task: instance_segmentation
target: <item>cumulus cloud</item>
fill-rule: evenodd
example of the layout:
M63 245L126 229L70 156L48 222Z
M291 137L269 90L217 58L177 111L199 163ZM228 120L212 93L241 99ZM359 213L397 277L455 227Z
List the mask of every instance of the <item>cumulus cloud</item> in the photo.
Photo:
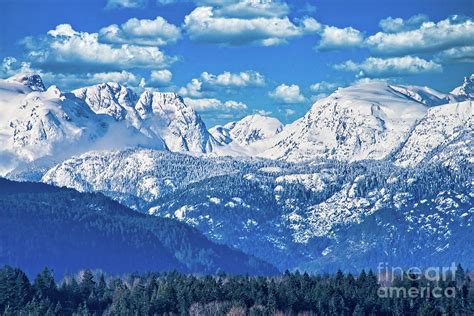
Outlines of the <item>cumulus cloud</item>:
M429 17L423 14L419 14L411 17L405 20L401 18L394 18L390 17L380 20L379 25L385 33L395 33L412 30L419 28L422 24L429 21Z
M107 82L114 82L131 85L135 86L139 84L142 78L130 72L126 71L119 72L114 72L100 73L88 74L87 77L89 77L90 82L98 83Z
M181 87L178 92L178 94L184 97L192 97L197 98L202 97L203 94L201 90L202 86L202 82L198 79L197 78L193 78L185 87Z
M51 72L40 73L44 81L58 86L63 90L70 90L85 86L109 82L116 82L131 87L142 87L146 80L142 77L127 71L105 72L96 73L74 74L51 73Z
M287 108L287 109L284 110L284 113L286 117L292 116L292 115L296 114L296 111L292 109Z
M254 110L254 114L255 113L259 115L265 116L269 116L273 114L271 113L273 112L264 110L260 110L256 109L258 110Z
M436 55L436 60L443 63L474 63L474 46L465 46L463 47L457 47L451 48L440 53Z
M4 78L9 77L21 72L22 73L30 73L35 72L31 67L30 63L18 61L16 58L9 56L10 57L5 57L2 61L0 69L0 77Z
M31 68L30 62L19 61L13 57L5 57L0 65L0 77L3 78L9 77L21 73L34 73L41 76L46 86L54 84L64 91L69 91L76 88L107 82L116 82L130 87L139 88L143 88L145 85L145 79L141 76L125 70L119 71L104 72L72 73L63 73L44 71L40 69Z
M198 99L188 98L184 98L184 102L189 106L193 108L198 111L204 112L213 111L229 111L236 110L238 111L247 109L247 105L241 102L231 100L223 102L223 101L213 98L202 98Z
M340 70L358 73L359 77L381 78L386 77L393 77L405 75L413 75L423 73L442 72L442 66L432 61L428 61L418 57L408 56L400 57L381 59L383 58L370 57L361 63L356 63L351 60L345 62L341 64L335 65L335 69Z
M203 72L200 77L202 81L209 85L213 86L234 87L261 86L264 86L265 82L264 76L257 72L253 71L245 71L238 73L232 73L227 71L220 74L216 75L206 72Z
M428 52L437 52L455 47L464 46L470 46L474 45L474 21L469 18L465 18L458 16L453 16L437 23L431 22L423 22L419 28L411 30L394 33L389 33L379 32L367 38L366 43L367 47L374 53L399 56L413 54Z
M148 0L108 0L106 5L106 9L111 9L130 8L142 8L146 6L148 2Z
M154 20L146 19L139 19L133 18L120 25L115 24L102 28L99 32L99 40L104 43L121 44L132 44L150 46L160 46L176 42L181 36L180 28L167 22L164 18L158 16Z
M275 88L275 90L269 93L269 96L280 102L282 102L286 104L291 104L304 102L305 101L305 97L301 94L299 86L294 84L292 85L281 84Z
M68 24L58 25L54 30L49 31L46 36L34 37L27 37L23 42L27 51L27 56L32 65L40 68L59 71L75 71L120 70L125 70L135 68L163 68L168 66L177 59L176 58L167 56L156 47L139 46L126 44L116 45L101 43L97 33L77 32Z
M243 71L239 73L224 72L220 74L212 74L204 71L198 78L194 78L185 86L180 88L178 92L181 96L197 98L201 98L208 92L215 91L222 88L229 90L237 88L254 87L265 86L265 80L264 76L257 72L249 70L250 71Z
M310 86L310 90L314 92L331 92L333 91L340 86L339 84L331 82L321 81L322 82L315 83Z
M150 82L155 85L164 86L165 86L170 84L172 79L172 75L171 71L170 71L166 69L162 70L155 70L151 71L150 78Z
M233 1L218 8L215 13L219 16L231 18L238 18L249 19L257 17L264 17L268 18L285 16L289 13L289 9L288 5L284 2L280 2L267 0L243 0L239 1Z
M315 95L312 95L310 99L311 99L312 102L315 102L319 100L327 97L329 95L326 93L319 93Z
M314 102L320 99L327 97L329 93L331 93L339 87L342 85L334 82L320 81L322 82L318 82L311 85L310 88L311 91L317 93L314 95L312 95L310 99Z
M215 15L220 17L235 18L250 19L256 17L265 17L269 18L274 17L281 17L286 15L289 13L290 9L286 2L282 1L264 0L157 0L157 4L166 5L181 2L191 2L199 6L210 6L215 8Z
M243 18L231 17L219 15L219 9L208 6L198 7L185 17L183 27L191 40L199 42L229 45L236 45L253 44L267 46L272 46L287 43L288 39L299 37L303 35L317 32L320 28L320 24L312 18L306 18L295 23L291 21L288 17L271 17L263 16Z
M325 26L321 35L321 39L317 47L320 50L330 50L348 48L361 46L364 40L363 34L360 31L353 28L352 27L340 28L332 26Z

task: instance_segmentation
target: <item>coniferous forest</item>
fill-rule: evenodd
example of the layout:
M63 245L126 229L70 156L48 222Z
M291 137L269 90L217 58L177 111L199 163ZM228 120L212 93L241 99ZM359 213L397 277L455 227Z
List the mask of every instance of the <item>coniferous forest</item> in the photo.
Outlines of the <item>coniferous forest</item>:
M312 275L286 272L280 276L237 276L222 274L201 276L172 272L162 273L132 274L120 277L107 277L103 274L84 270L74 276L67 276L57 284L51 270L46 268L31 281L22 270L6 266L0 270L0 314L5 315L430 315L474 315L474 289L468 273L458 266L454 277L446 280L432 281L420 276L410 278L406 275L396 277L390 285L402 289L418 289L422 294L423 289L439 287L442 297L435 298L421 295L414 297L403 295L388 297L382 295L379 279L375 273L362 271L357 275L340 273L329 275Z

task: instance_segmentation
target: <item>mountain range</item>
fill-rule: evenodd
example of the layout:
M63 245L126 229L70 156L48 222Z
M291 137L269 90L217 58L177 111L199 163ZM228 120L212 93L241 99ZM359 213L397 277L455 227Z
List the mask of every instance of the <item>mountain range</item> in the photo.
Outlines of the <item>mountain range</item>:
M20 74L6 80L0 80L0 109L1 171L11 179L43 182L84 192L99 192L139 212L178 220L196 228L213 241L230 246L272 263L280 269L301 269L309 271L331 271L338 268L353 270L374 266L385 261L401 265L433 265L459 260L474 260L468 246L474 237L470 233L474 219L472 180L472 156L474 76L466 77L463 83L449 93L442 93L426 87L396 85L383 82L360 83L346 88L340 88L328 97L318 100L303 117L288 125L268 116L256 114L208 130L201 117L176 94L147 91L139 94L117 83L105 83L64 93L53 85L46 90L39 75Z

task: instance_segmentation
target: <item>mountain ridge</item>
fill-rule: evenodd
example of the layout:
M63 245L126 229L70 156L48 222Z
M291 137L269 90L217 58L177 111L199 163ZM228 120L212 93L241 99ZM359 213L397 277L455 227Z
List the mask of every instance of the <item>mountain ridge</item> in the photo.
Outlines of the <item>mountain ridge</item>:
M54 269L58 276L82 268L102 269L110 273L128 273L132 271L151 272L177 270L190 273L214 273L221 271L238 274L270 274L278 272L272 265L228 247L212 243L195 229L170 219L152 217L135 212L111 200L100 194L80 193L72 189L61 188L39 183L14 182L0 178L0 221L2 222L0 256L0 264L20 266L31 275L40 272L46 265Z

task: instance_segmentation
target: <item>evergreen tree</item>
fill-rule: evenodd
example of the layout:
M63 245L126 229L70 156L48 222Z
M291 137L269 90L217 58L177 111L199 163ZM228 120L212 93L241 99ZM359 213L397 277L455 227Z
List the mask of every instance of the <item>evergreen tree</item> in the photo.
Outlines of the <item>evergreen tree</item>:
M55 282L54 278L50 270L46 266L43 271L36 277L33 287L36 294L39 298L47 298L53 301L57 301L57 286Z

